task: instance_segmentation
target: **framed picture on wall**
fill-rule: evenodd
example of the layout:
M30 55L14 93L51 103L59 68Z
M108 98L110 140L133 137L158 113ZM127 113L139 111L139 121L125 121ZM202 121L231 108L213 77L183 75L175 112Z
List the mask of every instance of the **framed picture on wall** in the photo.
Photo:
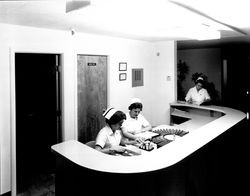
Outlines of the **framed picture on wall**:
M119 81L123 81L126 80L127 76L127 74L125 73L120 73L119 76Z
M119 65L119 71L127 71L127 63L125 62L120 62Z

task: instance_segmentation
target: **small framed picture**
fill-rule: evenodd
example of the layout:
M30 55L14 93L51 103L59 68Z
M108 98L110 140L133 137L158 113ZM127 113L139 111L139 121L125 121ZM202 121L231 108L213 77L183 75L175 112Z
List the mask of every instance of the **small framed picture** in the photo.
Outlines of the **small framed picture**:
M120 73L119 76L119 80L122 81L126 80L127 76L127 74L125 73Z
M127 63L125 62L120 62L119 65L119 71L127 71Z

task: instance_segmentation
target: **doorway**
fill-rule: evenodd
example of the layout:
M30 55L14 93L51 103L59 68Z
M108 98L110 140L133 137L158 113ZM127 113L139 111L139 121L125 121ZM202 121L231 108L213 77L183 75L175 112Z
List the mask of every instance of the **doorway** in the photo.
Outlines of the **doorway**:
M54 188L55 159L49 147L61 141L61 87L60 64L60 54L21 53L15 53L15 79L16 125L16 192L17 196L26 195L40 195L39 192L50 191L53 196Z
M104 119L102 115L103 110L107 108L107 56L97 55L83 55L79 54L77 57L77 86L78 95L77 99L78 105L78 140L83 143L90 141L95 139L99 131L105 124Z

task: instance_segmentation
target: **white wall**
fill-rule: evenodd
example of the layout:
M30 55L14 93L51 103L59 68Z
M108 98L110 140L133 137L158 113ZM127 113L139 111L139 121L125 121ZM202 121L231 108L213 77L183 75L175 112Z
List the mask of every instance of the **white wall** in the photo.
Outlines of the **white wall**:
M16 52L62 53L63 73L63 130L64 140L72 139L76 138L77 128L77 106L76 102L77 98L77 72L77 63L76 54L89 54L108 55L109 62L108 73L108 105L116 107L126 112L131 97L139 97L143 102L144 106L143 113L150 122L154 125L169 123L169 103L174 101L176 95L175 90L175 83L176 78L175 73L175 44L173 41L152 43L148 42L117 38L78 33L72 36L70 32L42 29L12 25L0 24L0 75L0 83L1 87L0 96L0 125L0 183L0 194L4 193L11 190L11 152L14 153L14 149L11 148L11 141L15 139L14 107L15 109L14 100L14 81L14 53ZM131 88L131 68L144 68L144 87ZM119 81L119 75L118 66L119 62L127 62L128 66L126 81ZM171 76L171 81L166 81L167 75ZM158 51L161 56L156 56Z
M154 52L153 62L151 66L152 74L153 72L152 85L150 91L147 95L151 97L152 102L151 103L151 108L150 112L152 116L152 122L154 122L154 125L165 124L163 123L169 124L169 114L170 110L169 103L175 101L177 96L177 73L176 68L177 70L176 61L176 44L173 42L158 42L153 44L153 54Z

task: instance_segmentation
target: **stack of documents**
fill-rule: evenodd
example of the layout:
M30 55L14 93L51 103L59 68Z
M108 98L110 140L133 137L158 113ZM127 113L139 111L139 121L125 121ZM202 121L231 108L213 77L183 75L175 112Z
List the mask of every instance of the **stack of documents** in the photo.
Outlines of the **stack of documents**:
M136 136L144 138L145 140L150 139L155 136L160 135L158 133L150 131L145 131L147 132L144 132L136 134Z

